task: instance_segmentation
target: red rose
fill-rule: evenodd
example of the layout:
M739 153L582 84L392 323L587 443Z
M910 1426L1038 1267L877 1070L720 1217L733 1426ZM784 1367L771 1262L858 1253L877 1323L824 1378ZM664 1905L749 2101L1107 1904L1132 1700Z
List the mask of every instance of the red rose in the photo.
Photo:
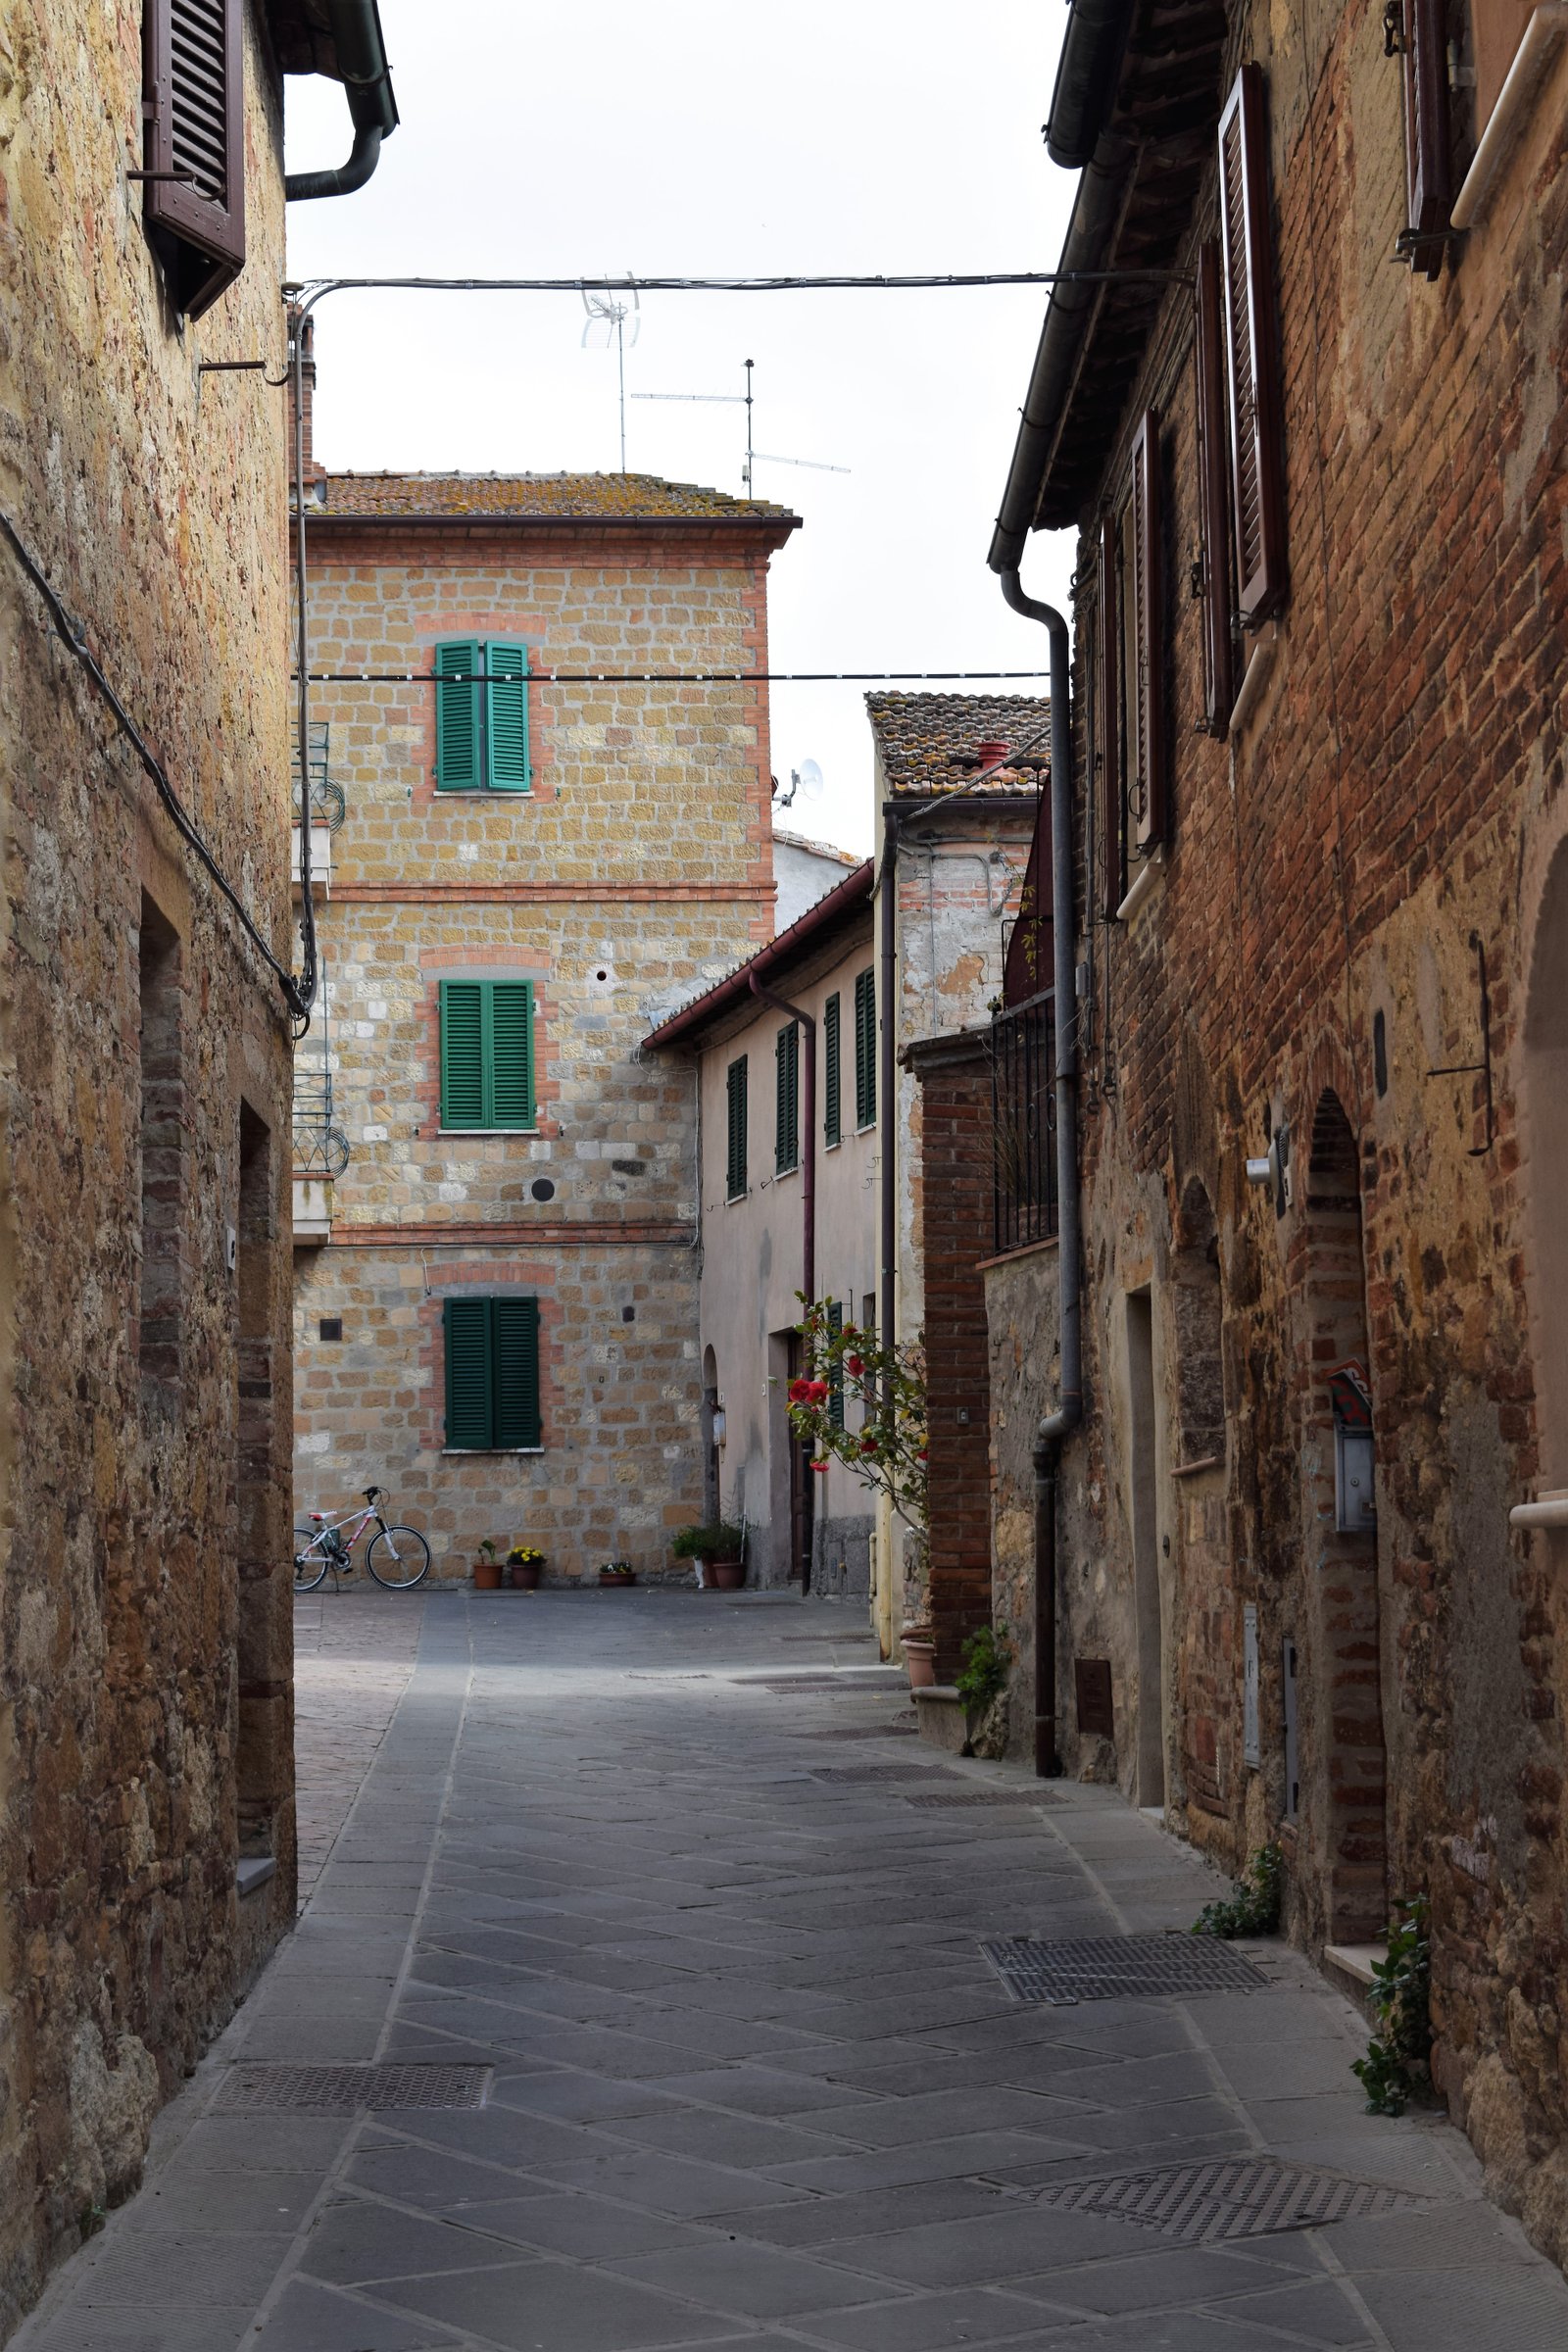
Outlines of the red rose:
M863 1360L858 1353L849 1353L844 1359L846 1368L852 1376L857 1378L860 1377L864 1370Z
M810 1464L811 1469L818 1474L825 1474L829 1466L827 1459L813 1459Z
M814 1403L826 1402L829 1395L829 1386L825 1381L813 1380L808 1384L809 1400Z
M875 1454L878 1449L878 1441L874 1438L869 1437L862 1439L859 1449L863 1455Z
M927 1458L927 1449L923 1447L918 1449L917 1458L923 1461Z
M811 1401L812 1384L803 1378L797 1378L790 1383L788 1391L789 1402L798 1404Z

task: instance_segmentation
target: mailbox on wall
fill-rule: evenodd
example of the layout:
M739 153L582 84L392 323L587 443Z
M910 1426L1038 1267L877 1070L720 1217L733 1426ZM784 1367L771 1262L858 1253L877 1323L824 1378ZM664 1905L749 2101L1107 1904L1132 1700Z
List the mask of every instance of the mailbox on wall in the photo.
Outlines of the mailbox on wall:
M1352 1357L1335 1369L1329 1376L1333 1408L1335 1461L1336 1530L1342 1533L1375 1533L1376 1519L1374 1476L1375 1465L1371 1393L1366 1366Z

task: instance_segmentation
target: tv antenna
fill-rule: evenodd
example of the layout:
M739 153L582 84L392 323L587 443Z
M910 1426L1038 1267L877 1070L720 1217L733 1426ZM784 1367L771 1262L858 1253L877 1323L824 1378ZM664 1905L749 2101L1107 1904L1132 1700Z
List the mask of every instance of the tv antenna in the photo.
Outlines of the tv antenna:
M746 451L742 470L744 493L749 498L753 495L755 463L779 464L848 474L850 468L821 462L775 456L754 451L754 361L748 358L745 362L746 390L742 393L722 394L670 392L632 394L632 400L729 405L744 405L746 410Z
M626 321L631 320L630 342L635 346L640 333L640 302L637 290L632 286L630 305L612 294L582 290L582 299L587 316L580 346L586 348L597 327L605 328L604 348L608 349L612 334L617 355L619 418L620 472L626 473L626 451L624 356Z

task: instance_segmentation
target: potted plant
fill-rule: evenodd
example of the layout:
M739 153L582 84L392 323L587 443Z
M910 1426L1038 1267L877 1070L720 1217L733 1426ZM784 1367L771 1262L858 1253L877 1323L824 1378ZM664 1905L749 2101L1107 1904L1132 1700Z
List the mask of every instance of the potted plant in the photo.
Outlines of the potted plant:
M637 1580L635 1571L630 1562L622 1560L614 1560L602 1563L599 1570L599 1583L604 1589L635 1586Z
M521 1590L534 1590L539 1586L545 1555L538 1546L515 1542L506 1556L512 1588Z
M721 1520L689 1526L678 1531L670 1543L673 1555L678 1559L691 1559L694 1564L698 1589L736 1590L745 1583L744 1555L745 1530L741 1525Z
M935 1665L936 1645L933 1628L928 1622L921 1621L906 1625L902 1630L901 1639L911 1690L935 1688L936 1679Z
M502 1584L502 1568L498 1555L498 1546L494 1541L487 1539L480 1542L472 1572L475 1591L498 1591Z

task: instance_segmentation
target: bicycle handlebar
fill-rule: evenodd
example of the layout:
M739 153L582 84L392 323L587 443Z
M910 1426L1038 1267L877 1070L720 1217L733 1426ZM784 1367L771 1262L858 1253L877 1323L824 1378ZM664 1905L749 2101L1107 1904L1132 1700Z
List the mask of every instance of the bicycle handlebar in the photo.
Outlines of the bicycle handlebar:
M363 1491L367 1502L373 1505L383 1491L374 1485Z

